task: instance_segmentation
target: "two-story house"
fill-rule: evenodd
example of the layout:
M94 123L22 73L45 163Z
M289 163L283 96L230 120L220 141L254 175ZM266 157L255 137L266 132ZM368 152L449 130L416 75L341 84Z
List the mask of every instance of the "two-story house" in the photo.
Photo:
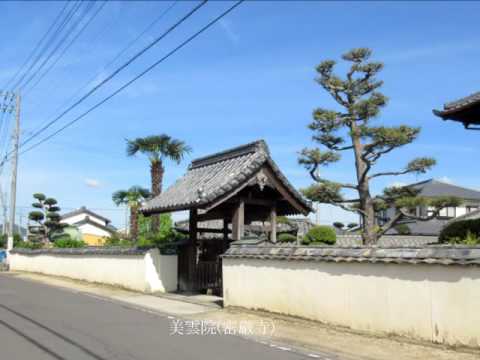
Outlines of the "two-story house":
M105 239L110 237L117 230L110 224L110 220L84 207L81 208L62 215L61 222L67 224L74 226L81 232L83 241L91 246L100 246L104 245Z
M442 209L437 217L428 221L420 221L409 219L403 219L397 224L402 224L401 231L399 225L395 229L391 229L387 234L396 234L408 230L408 233L414 235L430 235L437 236L445 225L454 218L463 217L467 214L480 210L480 191L462 187L437 180L431 179L406 186L419 190L419 196L431 197L452 196L462 199L462 204L457 207L449 207ZM381 225L387 221L394 215L396 210L393 208L377 213L377 222ZM427 216L432 214L433 209L423 206L419 206L416 210L416 216Z

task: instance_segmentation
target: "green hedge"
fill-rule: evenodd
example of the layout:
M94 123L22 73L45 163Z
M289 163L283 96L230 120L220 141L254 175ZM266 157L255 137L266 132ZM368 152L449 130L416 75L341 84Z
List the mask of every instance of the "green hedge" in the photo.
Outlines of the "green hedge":
M278 241L280 242L289 243L298 241L296 236L289 233L280 233L278 237Z
M472 220L466 220L456 221L450 224L443 229L440 234L439 239L440 243L470 243L468 244L480 243L480 219L476 219Z
M65 237L57 240L54 243L54 247L61 248L82 248L86 246L86 244L82 241L76 240L69 238Z
M14 245L14 248L18 248L33 249L39 249L43 247L43 244L39 242L24 241L20 241Z
M307 233L304 237L302 243L306 245L315 244L321 244L334 245L336 241L336 233L334 229L328 226L313 226Z

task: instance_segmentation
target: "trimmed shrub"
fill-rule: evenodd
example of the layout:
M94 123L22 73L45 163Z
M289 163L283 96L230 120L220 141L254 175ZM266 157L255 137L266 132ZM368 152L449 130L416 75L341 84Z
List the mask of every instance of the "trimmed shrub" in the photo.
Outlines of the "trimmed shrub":
M401 235L410 235L411 233L410 228L405 224L399 224L394 227L394 228L400 236Z
M332 225L336 228L341 230L342 229L346 226L341 222L334 222Z
M290 243L298 241L296 236L289 233L280 233L278 237L278 241L284 243Z
M445 227L441 232L438 240L442 243L464 243L466 240L469 245L475 242L474 239L480 238L480 219L469 220L457 221L450 224Z
M306 245L313 244L311 245L318 244L326 244L331 245L335 244L336 240L336 234L334 229L328 226L314 226L308 231L303 240L302 243Z

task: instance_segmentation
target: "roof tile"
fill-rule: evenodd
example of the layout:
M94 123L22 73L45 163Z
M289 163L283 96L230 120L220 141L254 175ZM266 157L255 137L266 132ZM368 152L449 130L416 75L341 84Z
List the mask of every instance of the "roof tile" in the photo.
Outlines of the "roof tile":
M147 213L169 211L184 210L194 207L208 204L238 187L254 175L267 162L283 184L287 187L294 197L304 205L306 209L311 209L310 205L285 177L270 157L268 148L263 139L255 142L203 157L192 161L186 174L160 195L146 202L140 211Z

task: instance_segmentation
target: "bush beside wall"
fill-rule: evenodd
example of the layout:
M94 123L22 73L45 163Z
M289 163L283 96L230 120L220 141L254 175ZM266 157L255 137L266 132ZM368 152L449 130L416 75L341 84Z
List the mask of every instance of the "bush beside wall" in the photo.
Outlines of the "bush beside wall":
M293 243L297 241L297 237L296 236L289 233L281 233L283 234L279 234L278 239L279 242L286 243Z
M323 244L331 245L335 244L336 240L336 233L334 229L328 226L314 226L308 231L303 240L302 243L306 245Z
M474 219L470 220L456 221L446 226L441 232L438 240L442 243L466 243L471 245L480 243L480 219Z

